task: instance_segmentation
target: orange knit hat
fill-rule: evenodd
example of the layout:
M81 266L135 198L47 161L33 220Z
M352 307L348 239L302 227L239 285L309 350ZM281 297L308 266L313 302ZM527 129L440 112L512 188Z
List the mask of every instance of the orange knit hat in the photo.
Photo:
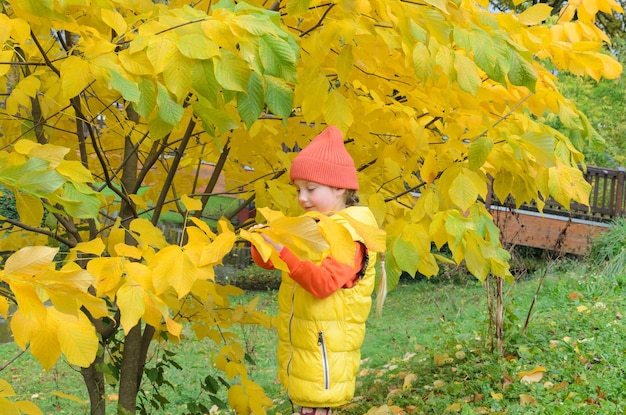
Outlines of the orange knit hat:
M291 181L301 179L337 188L358 190L359 186L354 162L344 145L341 131L336 126L329 126L319 134L296 156L291 165L290 174Z

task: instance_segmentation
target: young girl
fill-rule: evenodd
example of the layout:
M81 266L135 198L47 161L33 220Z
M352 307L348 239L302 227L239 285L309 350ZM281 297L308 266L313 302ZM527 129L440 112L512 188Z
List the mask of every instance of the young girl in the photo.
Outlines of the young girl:
M290 178L297 190L299 204L306 211L316 211L327 214L350 231L355 242L356 256L352 265L339 262L330 256L326 257L320 265L307 261L302 261L286 248L266 237L289 268L289 274L284 273L278 295L279 310L277 320L279 341L277 351L279 380L285 388L293 405L299 408L298 414L331 415L331 408L347 404L354 395L357 371L360 363L360 350L364 337L366 320L369 314L375 281L376 253L367 251L362 239L343 217L332 213L341 211L367 225L377 227L377 223L369 208L355 205L359 202L355 191L359 188L354 161L345 148L340 130L331 125L313 139L295 158L290 169ZM256 264L267 269L273 269L272 261L264 262L257 250L253 248L252 255Z

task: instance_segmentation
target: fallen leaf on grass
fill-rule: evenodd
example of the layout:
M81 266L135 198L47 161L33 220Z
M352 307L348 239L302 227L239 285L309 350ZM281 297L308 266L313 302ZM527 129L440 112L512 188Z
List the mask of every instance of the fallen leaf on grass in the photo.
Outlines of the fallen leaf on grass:
M505 375L503 375L502 388L502 389L506 391L509 387L514 381L514 380L511 376Z
M584 299L584 295L582 293L578 292L571 292L568 296L568 298L575 301L576 300L580 299Z
M519 380L523 383L534 383L538 382L543 378L543 373L547 370L542 366L538 366L533 369L525 372L521 372L517 375L522 379Z
M394 389L390 389L388 394L387 395L387 400L391 401L391 399L395 397L397 395L402 393L402 389L396 388Z
M461 404L459 403L455 403L450 405L446 408L446 412L460 412L461 410Z
M492 391L491 394L490 392L492 398L495 400L502 400L503 398L503 394L501 393L497 393Z
M440 354L434 354L434 363L438 366L442 366L446 364L450 363L454 360L447 355L449 354L438 355Z
M413 381L414 381L418 378L417 377L415 374L409 374L405 376L402 389L405 390L407 390L411 388Z
M80 398L73 395L67 394L63 392L57 391L52 391L51 394L59 397L62 398L74 401L82 404L86 404L86 401L85 401Z
M366 415L392 415L392 413L388 406L389 405L383 405L379 407L373 407L369 409L366 413Z
M435 380L433 384L434 388L440 388L444 386L445 386L446 382L442 380Z
M524 406L528 406L536 404L536 400L533 396L525 394L521 394L519 395L520 401L520 405Z
M589 311L588 307L584 306L585 305L581 305L576 308L578 312L582 313L583 312L589 312Z

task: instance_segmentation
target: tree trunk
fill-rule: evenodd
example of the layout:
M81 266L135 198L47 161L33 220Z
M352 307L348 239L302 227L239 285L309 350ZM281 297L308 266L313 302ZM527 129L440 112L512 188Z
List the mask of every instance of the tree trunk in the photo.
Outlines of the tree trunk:
M496 291L495 295L496 299L495 333L498 353L503 354L503 316L504 312L503 307L503 279L495 276Z
M106 415L106 408L104 375L101 371L97 370L97 365L103 364L103 354L98 353L94 362L89 367L81 369L81 373L88 392L90 403L90 415Z
M136 402L140 384L141 383L136 380L142 376L145 361L141 361L142 352L141 354L142 338L141 325L138 324L130 330L124 341L124 347L120 371L120 380L118 394L119 394L118 409L118 414L122 415L132 414L136 414Z

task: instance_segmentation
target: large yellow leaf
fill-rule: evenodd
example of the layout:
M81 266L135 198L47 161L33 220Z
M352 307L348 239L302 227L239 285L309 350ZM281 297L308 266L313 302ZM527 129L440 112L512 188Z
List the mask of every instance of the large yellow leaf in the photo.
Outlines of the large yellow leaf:
M365 224L352 218L347 212L343 211L337 213L347 220L351 227L355 229L356 233L364 239L364 242L368 249L375 252L385 252L386 248L386 234L385 230Z
M163 249L156 253L153 263L156 264L153 269L156 293L160 294L169 288L167 285L157 286L155 281L167 281L168 285L172 287L176 290L179 299L188 294L193 286L198 277L196 267L180 247L172 245Z
M68 154L69 150L67 147L50 144L45 144L43 145L38 145L34 146L27 154L32 158L40 158L46 160L50 162L50 167L57 169L64 161L64 157ZM83 166L81 165L83 171L88 170Z
M154 69L147 55L143 53L131 53L127 49L118 54L119 59L124 69L133 74L140 75L150 75L154 73Z
M478 174L468 169L462 168L453 180L449 189L448 194L450 198L463 212L475 203L479 195L486 196L486 183L482 181Z
M197 199L193 199L185 194L181 196L181 201L187 211L194 211L202 209L202 204L201 200Z
M331 256L338 261L344 263L351 265L354 264L354 260L356 252L356 245L350 231L340 223L324 215L319 215L317 218L317 226L322 235L323 235L329 246Z
M192 83L190 67L192 63L192 61L176 51L171 53L165 65L163 72L163 76L165 84L170 92L171 92L181 101L185 98L191 88Z
M7 399L3 397L0 397L0 412L4 415L20 415L20 411L16 405L10 400Z
M166 36L155 36L150 38L147 50L147 56L153 67L155 72L159 73L163 72L169 61L174 55L178 54L178 51L174 42Z
M465 256L465 262L468 269L472 274L481 281L485 281L486 278L490 271L490 262L485 257L481 251L480 245L482 241L473 233L466 233Z
M17 211L21 222L25 223L27 225L35 227L39 227L42 222L44 211L41 200L37 197L27 193L15 192L15 202Z
M218 235L212 243L204 247L201 254L198 265L199 267L210 266L221 264L225 255L229 253L232 249L236 240L236 236L234 232L228 231L229 232L224 232Z
M95 359L99 343L98 338L94 327L86 316L82 313L74 316L59 312L52 308L48 310L48 321L54 320L58 327L57 332L60 347L62 352L70 364L86 367L90 365Z
M0 295L0 315L5 319L7 319L9 308L9 304L7 300L4 296ZM0 272L0 280L2 274Z
M88 288L92 285L95 279L90 273L82 269L79 268L75 269L69 269L59 270L47 269L37 275L33 280L41 283L47 287L60 290L64 289L71 292L78 291L86 292Z
M4 379L0 379L0 397L14 396L16 395L14 390L12 386L5 380Z
M63 176L70 180L74 182L85 183L93 182L93 178L91 172L83 166L80 162L72 160L61 160L56 167L56 171Z
M6 261L4 269L6 275L19 278L26 279L51 266L55 256L59 248L40 246L29 246L20 249L9 257Z
M144 299L144 289L138 284L126 282L120 288L117 292L117 304L120 310L120 322L123 328L125 335L139 322L139 320L143 315L145 310Z
M518 16L518 18L521 24L528 25L530 26L539 24L545 20L550 16L552 9L553 8L544 3L539 3L534 5L527 9Z
M303 216L297 217L290 217L285 216L272 220L268 221L268 227L254 229L253 232L259 232L265 234L275 242L282 244L286 247L302 260L310 260L314 262L320 261L322 252L328 249L329 245L315 222L312 218Z
M256 232L249 232L243 228L240 232L240 236L245 240L253 244L259 253L263 261L267 262L269 259L272 252L272 247L265 241L260 233Z
M203 221L197 218L193 217L190 217L191 221L200 229L205 233L208 238L213 239L217 236L215 234L208 225Z
M169 333L178 338L180 338L180 335L182 331L182 325L170 318L166 318L166 326Z
M103 21L110 27L119 35L125 33L127 29L127 24L122 15L115 10L107 9L103 7L100 10Z
M0 60L4 62L9 62L11 61L13 57L15 52L11 49L7 49L9 50L0 51ZM5 77L11 68L11 65L0 65L0 77Z
M336 89L332 89L326 97L323 107L323 114L328 123L336 126L343 131L345 131L353 124L353 115L350 101L349 101L340 93Z
M432 183L439 174L440 168L438 162L436 158L436 152L431 150L425 157L423 162L422 167L419 172L422 179L427 183Z
M312 122L322 114L323 106L319 104L324 101L327 95L328 81L324 75L319 72L319 68L312 65L308 68L305 68L302 77L302 81L295 88L296 99L301 95L302 111L305 121Z
M123 258L119 257L108 258L102 257L104 258L95 258L89 261L87 265L87 271L96 278L94 284L98 296L101 297L106 296L113 297L123 274L125 261Z
M36 285L29 282L10 281L9 283L11 290L14 294L16 303L18 304L19 310L22 313L28 318L39 320L44 318L46 309L40 297L41 291L38 291Z
M52 368L61 355L61 348L58 339L57 332L59 328L58 323L53 319L47 318L35 327L30 338L30 350L33 356L40 362L44 369L48 370Z
M60 66L61 78L61 82L64 98L67 100L76 96L82 92L89 84L93 79L88 62L80 58L81 57L71 55L62 61Z
M15 405L23 414L28 415L44 415L44 414L33 402L27 401L16 401Z
M622 73L623 69L621 64L610 57L602 54L597 57L602 61L603 67L603 73L602 71L603 76L609 79L615 79L619 78Z
M139 242L143 244L151 246L155 248L162 248L167 246L168 244L161 230L154 226L148 219L138 218L131 221L130 230L140 235Z
M101 255L105 248L105 246L101 238L95 238L91 240L86 242L81 242L76 245L72 250L94 255Z
M118 255L115 248L117 244L124 243L125 239L126 232L123 228L119 228L119 218L117 218L116 225L112 228L106 241L107 249L109 255L114 256Z

